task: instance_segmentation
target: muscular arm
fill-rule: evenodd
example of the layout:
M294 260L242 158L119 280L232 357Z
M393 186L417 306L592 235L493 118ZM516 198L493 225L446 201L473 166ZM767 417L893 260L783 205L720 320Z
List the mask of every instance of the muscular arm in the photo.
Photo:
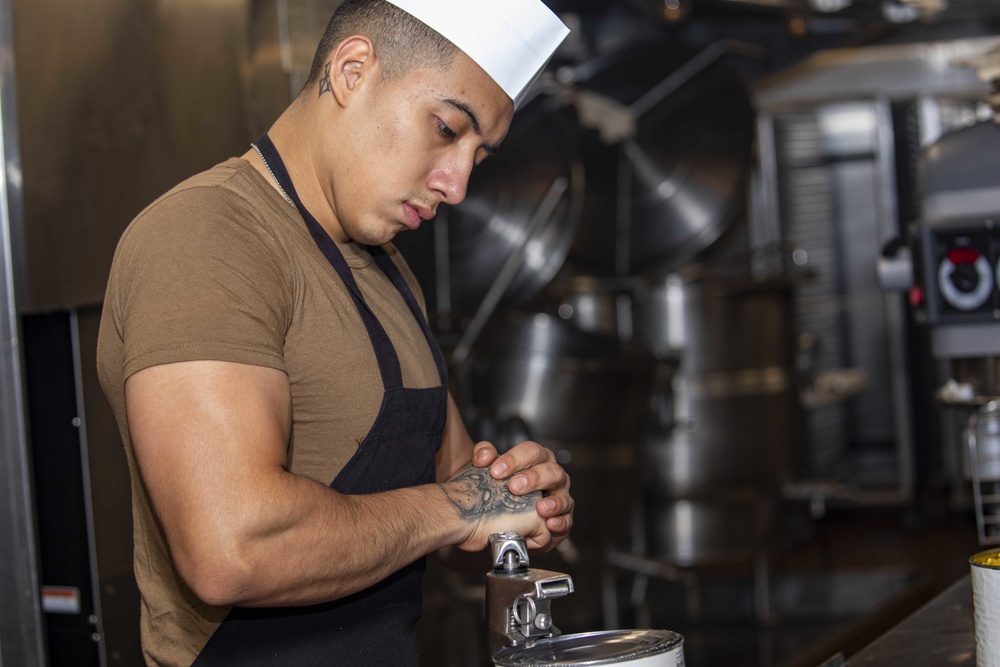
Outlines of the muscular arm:
M539 546L550 541L544 521L531 509L476 503L473 496L484 489L470 486L468 478L371 495L347 496L287 470L286 453L290 429L290 395L286 375L273 369L224 362L198 361L155 366L134 374L126 383L128 423L140 471L164 530L179 574L198 596L210 605L297 605L328 601L360 591L423 555L450 544L470 551L483 549L490 533L500 529L521 531Z

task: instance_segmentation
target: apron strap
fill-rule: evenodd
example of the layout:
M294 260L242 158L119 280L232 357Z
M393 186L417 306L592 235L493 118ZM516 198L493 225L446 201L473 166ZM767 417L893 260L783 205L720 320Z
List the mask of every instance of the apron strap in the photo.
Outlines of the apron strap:
M378 265L392 282L403 297L415 319L419 323L435 361L438 370L442 385L447 386L448 382L448 374L447 367L443 353L429 326L428 322L421 309L411 289L395 263L382 247L376 246L368 246L369 251Z
M360 317L364 324L375 352L385 392L403 387L402 374L397 354L385 330L367 303L345 259L328 233L304 206L296 192L286 168L271 140L265 131L258 139L256 144L270 170L281 187L292 200L302 216L310 233L321 251L346 285Z

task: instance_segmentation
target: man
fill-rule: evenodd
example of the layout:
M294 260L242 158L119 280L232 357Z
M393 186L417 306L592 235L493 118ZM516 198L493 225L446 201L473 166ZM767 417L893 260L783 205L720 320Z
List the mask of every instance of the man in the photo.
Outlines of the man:
M445 362L428 329L413 276L389 240L433 216L438 205L461 202L471 170L502 143L518 98L566 32L539 0L345 0L327 27L305 89L251 150L175 187L139 215L120 240L108 287L99 342L100 379L118 419L132 473L136 576L142 595L141 627L145 660L155 665L416 665L414 626L420 611L423 558L436 551L446 559L485 548L489 534L504 529L523 533L532 549L550 549L567 536L573 520L568 478L548 449L524 442L500 457L490 443L473 445L447 392Z

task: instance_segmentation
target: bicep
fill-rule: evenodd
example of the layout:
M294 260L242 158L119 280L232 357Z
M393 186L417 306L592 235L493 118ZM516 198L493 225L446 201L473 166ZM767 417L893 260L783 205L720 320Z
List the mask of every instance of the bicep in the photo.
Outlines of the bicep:
M142 478L173 549L202 544L205 536L236 529L250 494L263 482L263 478L285 467L290 424L290 397L286 374L273 368L218 361L190 361L153 366L133 374L126 383L126 402L130 437Z
M463 422L457 405L449 392L448 399L447 417L441 445L436 460L436 473L437 481L442 482L451 478L459 471L471 465L474 444Z

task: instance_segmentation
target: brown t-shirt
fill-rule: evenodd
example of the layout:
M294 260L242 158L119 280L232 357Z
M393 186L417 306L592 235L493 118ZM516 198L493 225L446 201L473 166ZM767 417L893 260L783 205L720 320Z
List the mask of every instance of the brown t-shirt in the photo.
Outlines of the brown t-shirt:
M118 245L106 294L98 346L98 375L118 421L131 470L135 550L135 574L142 595L141 628L144 655L149 665L189 665L230 609L204 605L181 580L172 564L161 525L156 518L136 465L126 417L124 383L134 373L154 365L193 360L217 360L272 367L288 375L292 405L292 426L288 452L288 469L329 485L352 455L373 424L382 401L383 389L373 349L347 288L315 244L298 212L245 160L232 159L182 183L152 204L131 223ZM338 244L366 300L386 330L400 359L405 387L422 388L441 384L425 336L397 290L362 246ZM422 296L410 270L394 247L386 247L420 301Z

